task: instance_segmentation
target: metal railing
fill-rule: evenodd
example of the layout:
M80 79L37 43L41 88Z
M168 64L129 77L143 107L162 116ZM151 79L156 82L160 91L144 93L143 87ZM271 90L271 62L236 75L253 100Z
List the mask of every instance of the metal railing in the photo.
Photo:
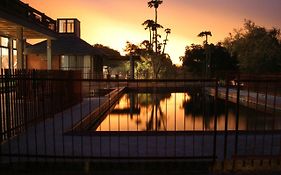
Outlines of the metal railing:
M54 114L72 105L80 102L82 98L80 94L81 85L80 82L73 82L72 79L79 78L80 72L71 71L67 72L53 71L18 70L5 70L1 69L1 103L1 136L0 140L1 142L11 138L19 134L32 124L48 118L52 118ZM53 81L54 77L65 81ZM64 96L63 100L60 96Z
M258 78L251 78L240 75L233 79L226 79L222 82L216 79L190 79L185 78L173 79L132 80L122 79L81 79L81 72L73 71L30 71L22 70L11 72L2 70L1 79L1 109L0 132L1 144L0 155L2 164L12 164L20 162L67 162L71 161L94 162L116 160L114 161L163 160L206 160L212 162L232 161L254 159L258 158L279 159L281 155L281 121L279 117L281 108L281 101L280 90L281 80L278 76Z

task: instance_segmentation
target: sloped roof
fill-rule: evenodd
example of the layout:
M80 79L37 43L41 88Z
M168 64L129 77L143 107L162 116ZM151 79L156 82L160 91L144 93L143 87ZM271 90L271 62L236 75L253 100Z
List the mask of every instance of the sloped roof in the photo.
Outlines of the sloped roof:
M105 54L102 51L97 48L95 48L82 39L75 36L68 35L66 36L61 36L56 39L57 40L52 40L52 55L97 55L101 56ZM43 41L34 45L28 46L26 50L28 54L29 53L42 54L46 54L47 50L47 41Z

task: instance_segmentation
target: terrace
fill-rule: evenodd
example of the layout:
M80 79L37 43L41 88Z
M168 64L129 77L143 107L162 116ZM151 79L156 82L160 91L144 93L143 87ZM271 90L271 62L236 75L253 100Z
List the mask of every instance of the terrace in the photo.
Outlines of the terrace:
M104 57L102 53L93 53L92 46L80 39L80 22L76 18L54 20L26 4L16 0L5 0L0 3L1 67L0 79L0 168L6 173L32 173L41 174L60 173L64 174L75 173L140 173L144 174L170 172L174 174L204 174L255 170L270 172L281 172L281 166L281 122L279 117L281 113L281 97L280 93L281 79L280 75L261 76L245 75L236 75L226 76L220 80L216 78L195 78L177 73L166 75L167 79L141 79L135 71L134 61L141 60L139 56L121 57L130 63L129 80L125 76L103 79L102 66ZM48 40L29 47L29 52L45 64L33 64L48 70L26 70L24 39L44 38ZM58 57L56 67L64 70L53 70L52 55ZM113 57L106 61L121 61ZM3 57L8 61L2 64ZM65 63L60 65L59 60ZM147 71L145 77L149 77ZM84 61L78 60L83 57Z
M246 79L248 78L235 79L236 85L219 85L217 79L192 79L188 78L147 80L105 79L81 79L81 72L53 71L17 71L1 75L2 88L1 93L1 157L2 165L12 165L26 163L45 162L49 164L56 163L84 162L84 167L93 167L102 162L109 166L113 163L159 162L177 161L184 164L188 162L200 162L200 165L206 165L205 170L212 167L218 170L232 170L252 167L256 168L255 164L249 164L249 161L259 161L263 168L274 168L279 169L280 143L281 135L279 117L280 98L277 94L280 87L280 78ZM252 91L253 87L258 90Z

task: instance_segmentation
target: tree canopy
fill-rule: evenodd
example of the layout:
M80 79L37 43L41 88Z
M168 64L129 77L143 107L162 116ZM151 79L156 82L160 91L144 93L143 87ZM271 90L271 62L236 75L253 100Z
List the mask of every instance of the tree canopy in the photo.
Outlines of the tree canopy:
M220 72L236 71L237 69L237 62L235 58L230 55L226 48L221 46L221 44L213 45L214 44L208 45L210 53L210 59L207 63L206 56L206 47L201 45L196 45L192 44L191 46L186 46L185 56L181 57L183 64L182 64L187 70L195 75L199 76L203 76L204 72L205 74L206 63L209 68L210 69L209 74L214 75Z
M204 31L200 32L197 36L200 37L205 37L205 39L204 44L208 44L208 36L212 36L212 35L211 31Z
M104 53L106 57L110 57L110 58L112 57L117 58L121 57L120 53L118 51L111 48L107 46L105 46L101 44L95 44L93 47L97 48L103 52L103 55Z
M269 29L257 25L253 22L249 20L245 20L244 27L240 30L235 29L233 34L230 33L228 37L224 40L223 44L233 56L236 56L239 62L239 67L241 72L252 73L280 73L281 69L281 49L280 34L280 30L275 28Z
M139 71L139 75L143 75L144 76L139 78L162 78L166 77L172 73L173 73L174 69L174 67L170 58L168 54L155 54L149 47L149 41L145 40L143 42L138 45L129 42L128 41L124 50L127 54L128 55L137 55L141 56L141 58L142 62L136 64L136 69L138 73Z

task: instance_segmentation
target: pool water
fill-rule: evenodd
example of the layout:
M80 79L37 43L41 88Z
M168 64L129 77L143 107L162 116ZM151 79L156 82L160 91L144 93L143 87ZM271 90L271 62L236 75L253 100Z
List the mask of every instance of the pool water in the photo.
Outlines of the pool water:
M198 92L182 92L160 93L143 93L129 92L123 95L110 113L100 122L99 126L93 126L91 130L98 131L210 131L214 130L214 126L215 116L217 116L217 130L221 131L225 129L226 107L225 100L218 100L215 102L214 98L206 94L202 94L199 90ZM239 115L239 130L244 131L253 131L276 130L281 129L281 122L277 120L275 115L267 113L263 113L255 110L240 106ZM236 105L229 102L227 106L228 112L228 130L235 130L236 122ZM215 111L215 105L217 106Z

